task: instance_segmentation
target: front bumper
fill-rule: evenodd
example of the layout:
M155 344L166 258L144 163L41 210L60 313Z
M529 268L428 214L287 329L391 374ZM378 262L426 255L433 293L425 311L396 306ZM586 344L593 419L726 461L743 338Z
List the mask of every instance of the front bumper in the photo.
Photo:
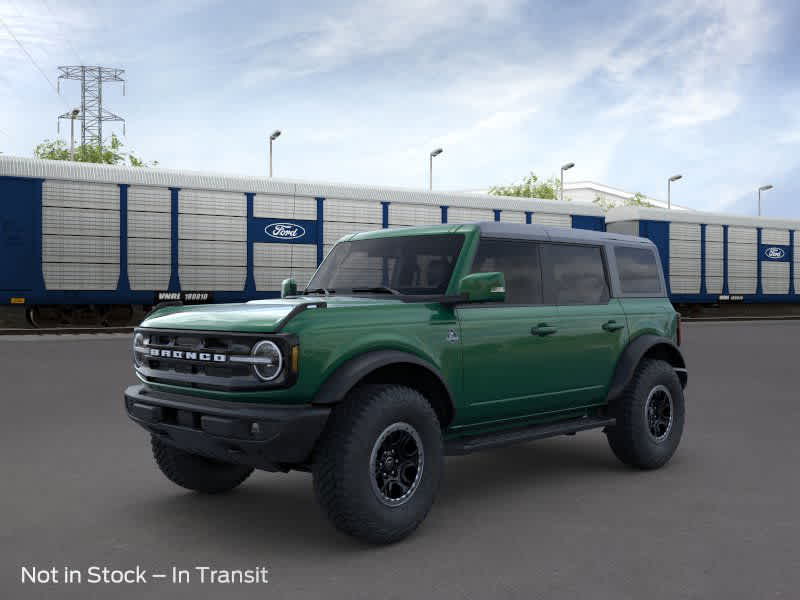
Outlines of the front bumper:
M125 390L125 407L130 418L162 441L183 450L225 462L248 465L265 470L275 471L308 464L314 445L321 434L330 413L330 408L307 405L266 405L226 402L153 390L143 385L133 385Z

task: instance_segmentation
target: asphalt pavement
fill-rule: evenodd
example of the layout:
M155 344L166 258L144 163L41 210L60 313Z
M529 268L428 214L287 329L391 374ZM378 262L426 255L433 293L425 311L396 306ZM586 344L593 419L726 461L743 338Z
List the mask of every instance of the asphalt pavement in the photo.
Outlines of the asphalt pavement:
M309 474L257 474L232 493L208 498L173 486L155 469L145 432L128 421L122 406L122 389L133 382L128 336L0 337L0 598L366 598L440 598L743 599L800 597L800 463L798 386L800 321L746 323L695 323L685 326L683 349L688 362L687 421L681 446L669 465L656 472L637 472L617 463L602 433L595 431L447 460L443 490L429 517L412 537L391 547L370 547L335 532L315 505ZM268 569L267 583L200 583L198 566L217 570L223 579L228 569ZM147 583L88 583L107 569L130 570L144 568ZM172 583L172 567L189 572L190 583ZM82 583L64 583L65 566L81 575ZM21 583L25 573L41 580L58 579L58 583Z

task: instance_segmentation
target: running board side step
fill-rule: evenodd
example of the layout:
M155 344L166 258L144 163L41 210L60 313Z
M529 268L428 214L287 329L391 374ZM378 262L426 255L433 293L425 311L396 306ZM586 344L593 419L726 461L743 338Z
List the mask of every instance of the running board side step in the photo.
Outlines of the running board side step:
M452 439L445 442L445 454L449 456L456 455L462 455L482 450L507 446L519 443L563 435L569 435L582 431L615 425L615 418L605 417L585 417L553 423L538 424L520 429L506 430L476 436Z

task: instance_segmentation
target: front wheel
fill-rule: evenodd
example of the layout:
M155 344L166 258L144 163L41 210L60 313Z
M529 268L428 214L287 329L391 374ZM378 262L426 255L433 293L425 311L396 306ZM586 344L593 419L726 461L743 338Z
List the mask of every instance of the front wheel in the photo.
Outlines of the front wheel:
M338 529L348 534L371 543L385 544L397 541L409 535L423 520L432 506L440 483L443 464L443 449L441 432L437 416L426 399L416 390L401 385L362 385L353 390L343 402L335 407L314 453L313 470L315 492L319 502L329 518Z
M622 394L610 404L610 414L616 418L616 424L606 430L608 440L613 452L623 463L642 469L657 469L668 462L678 447L683 431L685 412L683 390L677 375L670 364L659 360L644 360L638 367L631 381Z

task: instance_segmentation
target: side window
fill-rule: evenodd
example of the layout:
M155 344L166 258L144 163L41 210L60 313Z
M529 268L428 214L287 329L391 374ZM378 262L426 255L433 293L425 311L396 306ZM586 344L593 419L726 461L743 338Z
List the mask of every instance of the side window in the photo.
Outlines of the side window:
M650 294L661 297L664 293L662 288L658 265L655 254L650 248L640 248L618 246L614 249L622 293L639 294Z
M506 285L506 304L542 304L542 283L537 244L532 242L492 239L481 239L477 254L474 260L472 269L473 273L498 271L504 274Z
M610 296L603 260L601 248L597 247L566 244L542 244L542 267L544 283L544 299L547 304L567 305L584 304L607 304Z

